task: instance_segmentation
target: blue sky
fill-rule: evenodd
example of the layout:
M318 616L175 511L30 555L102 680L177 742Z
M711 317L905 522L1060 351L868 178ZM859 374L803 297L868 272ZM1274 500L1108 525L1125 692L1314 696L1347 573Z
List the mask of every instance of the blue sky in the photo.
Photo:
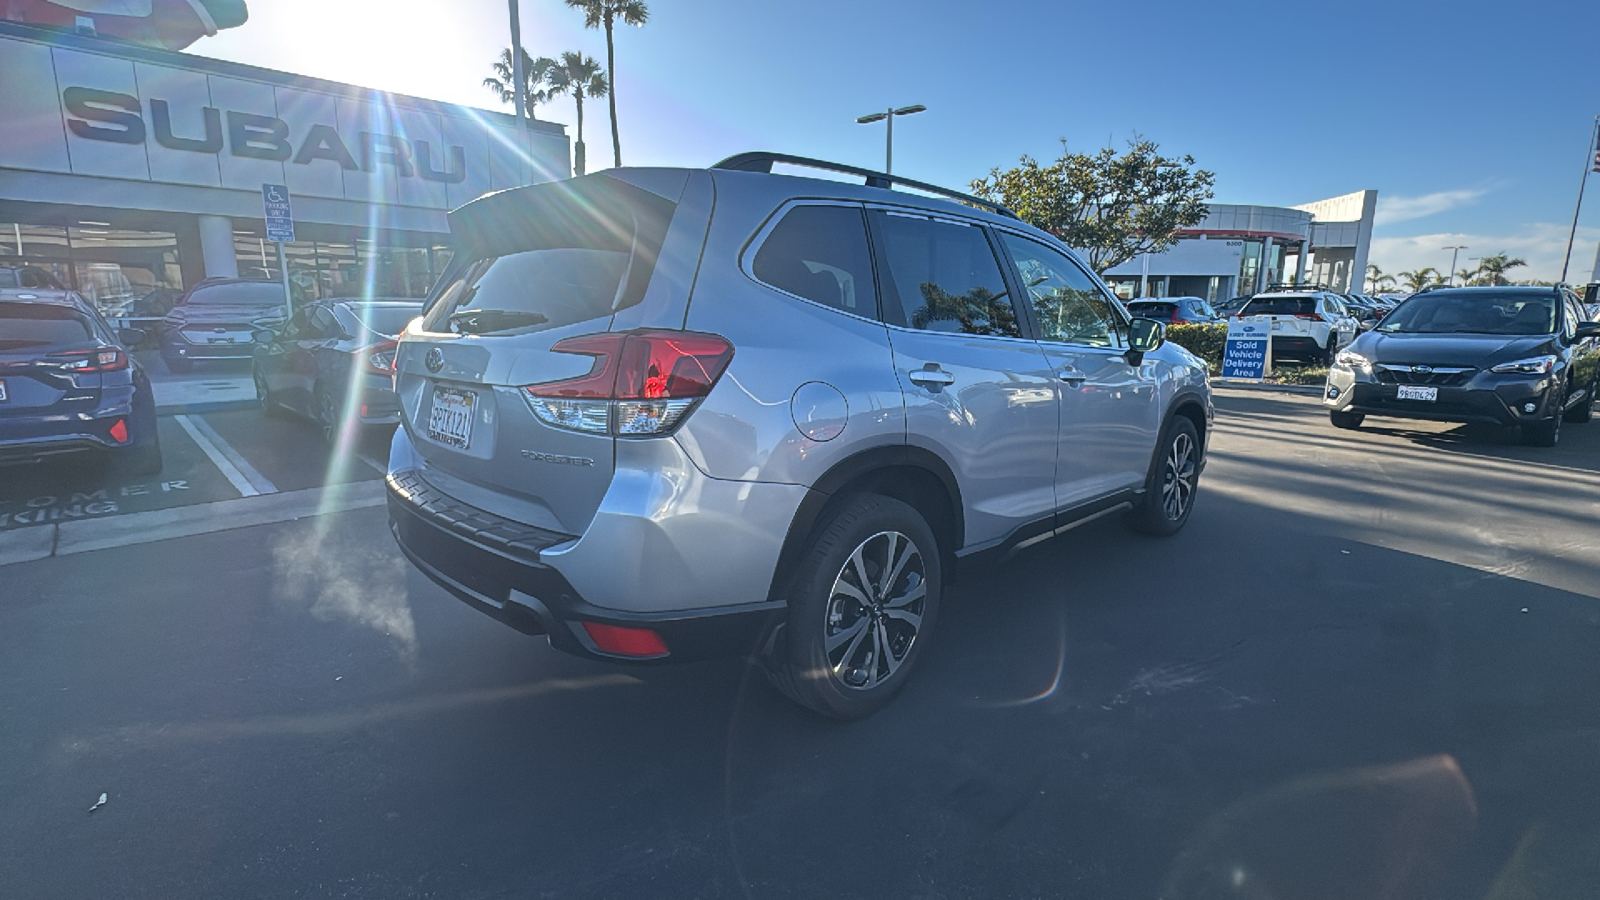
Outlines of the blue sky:
M1026 153L1052 159L1064 137L1073 150L1090 150L1141 133L1217 173L1217 202L1293 205L1368 187L1381 191L1373 260L1389 271L1450 264L1446 244L1467 244L1462 259L1503 251L1529 259L1529 278L1558 275L1587 136L1600 107L1600 4L1575 0L1529 0L1511 6L1472 2L1181 3L1158 0L1138 4L829 0L784 4L747 0L654 0L649 25L619 33L619 103L624 159L630 165L704 165L743 149L773 149L877 167L883 163L883 125L855 125L855 117L891 105L926 104L929 111L896 121L895 169L903 174L957 187ZM454 0L449 5L370 0L253 0L247 25L195 43L190 52L442 100L500 108L480 83L508 34L504 0ZM523 41L534 56L579 49L604 62L604 40L558 0L522 0ZM1586 280L1600 240L1600 177L1596 175L1573 257L1572 280ZM607 117L599 103L585 106L590 169L611 163ZM573 103L566 98L538 109L540 118L573 123Z

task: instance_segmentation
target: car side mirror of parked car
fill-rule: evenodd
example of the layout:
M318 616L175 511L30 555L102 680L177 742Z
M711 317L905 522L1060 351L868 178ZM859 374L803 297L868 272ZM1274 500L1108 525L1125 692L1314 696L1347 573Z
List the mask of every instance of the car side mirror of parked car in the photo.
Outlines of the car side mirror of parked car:
M1143 354L1154 350L1161 346L1165 339L1165 325L1158 321L1146 318L1134 318L1130 324L1129 345L1129 356L1128 360L1131 365L1138 365L1142 360Z
M275 331L267 328L258 328L252 331L252 341L258 344L270 344L276 339L277 335Z
M118 328L118 339L125 347L134 347L146 341L148 337L147 333L142 329L130 327Z
M1592 337L1600 336L1600 322L1589 321L1580 323L1576 326L1575 339L1580 340Z

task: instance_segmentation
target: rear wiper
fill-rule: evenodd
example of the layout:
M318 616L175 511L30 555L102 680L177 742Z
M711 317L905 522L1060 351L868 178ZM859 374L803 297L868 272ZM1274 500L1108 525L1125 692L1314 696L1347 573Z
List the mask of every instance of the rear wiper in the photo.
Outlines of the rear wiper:
M547 317L539 313L528 311L500 310L471 309L459 311L451 315L448 320L456 333L481 334L527 326L542 324L548 321Z

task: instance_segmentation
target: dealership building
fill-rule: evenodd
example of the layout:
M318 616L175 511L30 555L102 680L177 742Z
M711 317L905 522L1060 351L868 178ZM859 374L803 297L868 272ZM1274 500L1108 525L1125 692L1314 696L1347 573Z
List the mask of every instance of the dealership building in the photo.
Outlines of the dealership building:
M1204 221L1182 232L1177 243L1165 252L1141 255L1104 273L1121 297L1197 296L1212 302L1260 291L1273 282L1321 283L1338 292L1360 292L1367 265L1378 191L1366 190L1294 207L1212 204Z
M206 276L282 277L275 246L267 240L262 205L263 184L286 184L292 197L295 240L284 245L291 288L298 300L351 296L421 297L449 258L446 211L488 191L568 177L570 144L563 125L458 106L159 49L0 21L0 265L41 267L115 315L157 315L178 291Z

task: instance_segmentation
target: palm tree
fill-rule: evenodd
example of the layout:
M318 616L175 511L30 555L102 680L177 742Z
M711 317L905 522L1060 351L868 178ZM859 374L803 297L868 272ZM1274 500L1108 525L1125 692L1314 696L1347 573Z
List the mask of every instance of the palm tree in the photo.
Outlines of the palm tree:
M1439 283L1439 273L1432 267L1424 267L1414 271L1399 273L1399 278L1410 293L1416 293L1424 288Z
M1480 273L1481 269L1470 269L1465 268L1458 270L1455 274L1455 280L1459 281L1460 285L1464 286L1472 284L1473 280L1477 278Z
M1386 285L1393 288L1395 281L1395 277L1385 273L1375 264L1368 264L1367 269L1367 281L1370 286L1369 293L1377 293L1383 291Z
M524 106L528 119L535 120L534 109L537 104L546 102L550 97L549 92L539 89L554 61L546 57L535 59L523 50ZM502 50L499 58L492 65L495 76L483 79L482 85L494 93L503 104L515 104L515 94L512 88L515 78L511 49Z
M611 79L609 101L609 111L614 154L614 166L621 167L620 142L616 107L614 45L614 23L619 22L626 25L641 26L648 20L649 12L647 5L641 0L566 0L567 6L584 11L586 28L603 28L605 33L607 58L606 69Z
M1504 276L1506 271L1518 267L1526 267L1525 259L1510 257L1504 251L1481 259L1479 271L1483 282L1492 286L1505 285L1511 283Z
M593 57L585 56L579 52L570 51L562 53L560 62L553 65L547 72L548 93L551 98L569 93L575 100L577 111L577 135L574 157L574 170L577 175L585 175L585 145L583 139L583 102L586 96L592 98L606 97L609 93L609 86L606 74Z

